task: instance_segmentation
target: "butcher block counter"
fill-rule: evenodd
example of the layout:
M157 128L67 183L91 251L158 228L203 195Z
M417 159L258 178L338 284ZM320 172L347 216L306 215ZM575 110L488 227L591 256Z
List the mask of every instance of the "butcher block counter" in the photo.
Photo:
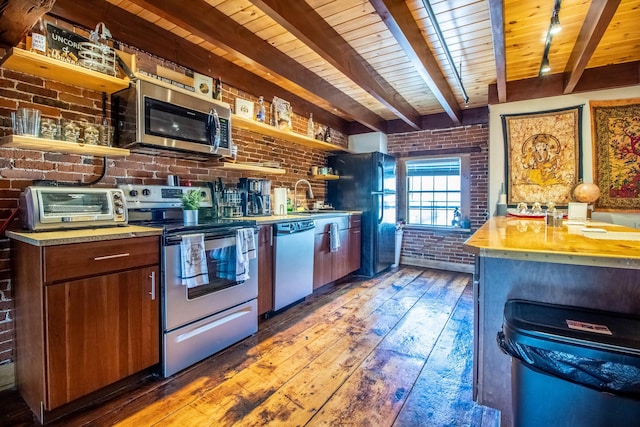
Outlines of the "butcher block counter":
M511 403L511 358L500 351L496 341L496 334L502 329L504 305L509 298L634 314L640 313L640 230L606 223L588 222L582 225L564 225L560 227L547 226L544 220L513 217L494 217L486 223L464 243L464 250L476 255L474 279L475 320L474 329L474 393L478 403L501 410L501 426L512 426Z
M6 234L9 238L36 246L49 246L66 244L119 239L137 237L154 236L161 235L163 230L160 228L128 225L126 226L95 228L71 230L49 231L37 232L7 231Z

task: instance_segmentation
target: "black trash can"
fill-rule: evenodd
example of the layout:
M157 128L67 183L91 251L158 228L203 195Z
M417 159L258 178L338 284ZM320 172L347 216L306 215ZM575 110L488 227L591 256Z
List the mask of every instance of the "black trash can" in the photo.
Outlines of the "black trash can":
M538 427L542 426L583 427L640 426L640 316L622 314L519 300L510 300L505 304L503 329L498 334L498 344L505 353L512 356L512 404L514 427Z

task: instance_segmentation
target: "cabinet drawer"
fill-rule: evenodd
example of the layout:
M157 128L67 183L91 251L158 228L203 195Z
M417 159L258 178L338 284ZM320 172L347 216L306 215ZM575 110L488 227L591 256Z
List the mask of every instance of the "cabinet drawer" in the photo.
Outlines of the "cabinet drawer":
M344 230L349 228L349 223L348 216L344 215L343 216L339 216L328 218L322 218L314 220L316 224L315 227L315 233L318 234L323 233L327 233L330 231L330 227L331 223L337 223L339 230Z
M93 276L111 272L159 264L159 254L160 250L159 237L139 237L141 238L122 239L44 247L44 282L48 283L76 278Z
M361 223L362 219L361 215L350 215L349 218L349 228L361 228Z

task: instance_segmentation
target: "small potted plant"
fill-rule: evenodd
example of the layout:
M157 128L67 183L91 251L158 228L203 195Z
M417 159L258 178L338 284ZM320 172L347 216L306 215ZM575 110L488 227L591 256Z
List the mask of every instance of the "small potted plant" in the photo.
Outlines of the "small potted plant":
M182 195L181 200L184 213L184 225L194 225L198 223L198 210L203 199L203 193L198 189L191 189Z

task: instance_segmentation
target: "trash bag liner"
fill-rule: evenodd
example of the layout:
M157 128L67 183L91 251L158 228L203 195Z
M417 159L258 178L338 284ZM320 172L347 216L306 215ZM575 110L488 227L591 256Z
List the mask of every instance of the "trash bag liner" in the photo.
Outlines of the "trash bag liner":
M600 391L640 399L640 318L636 316L600 311L517 300L509 300L505 306L505 318L503 328L497 335L498 344L504 353L516 358L529 368L535 371L556 377Z

